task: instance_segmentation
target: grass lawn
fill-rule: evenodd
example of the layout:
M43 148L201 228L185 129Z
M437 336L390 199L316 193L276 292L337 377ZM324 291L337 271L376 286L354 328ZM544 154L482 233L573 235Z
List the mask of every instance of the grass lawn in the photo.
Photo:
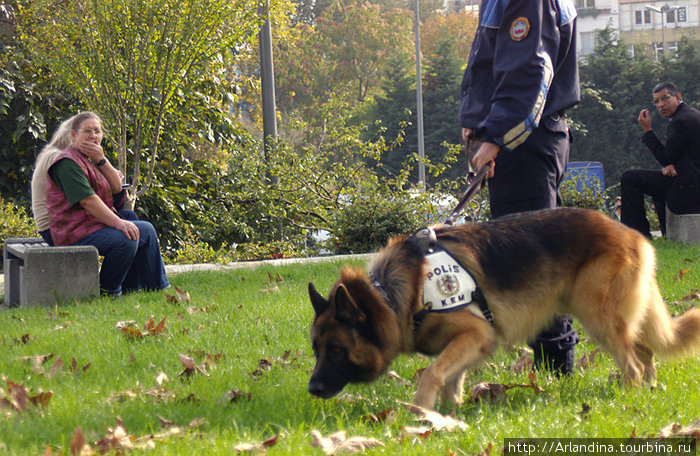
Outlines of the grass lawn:
M428 357L403 355L390 367L398 376L386 376L369 385L350 385L339 399L319 400L307 393L307 382L314 364L308 335L313 315L305 286L311 279L324 295L337 276L338 262L213 272L190 272L171 277L171 283L189 294L191 301L171 302L161 293L142 293L119 298L60 305L56 308L12 309L0 313L0 455L68 454L84 440L92 449L128 447L127 454L172 455L236 455L240 444L267 444L267 454L324 454L321 449L311 446L313 429L326 436L338 431L374 439L385 445L366 449L365 454L495 455L503 452L504 438L529 437L656 437L668 424L693 425L700 417L700 357L658 363L658 388L625 389L610 378L616 370L608 354L597 354L589 365L562 379L538 371L533 382L542 389L515 386L491 401L469 402L469 390L479 382L530 386L529 371L510 367L520 358L518 352L501 351L467 377L465 402L454 415L469 426L463 431L413 429L428 424L417 420L399 401L410 402L416 387L415 372L429 363ZM673 314L699 300L686 299L700 287L700 247L655 240L659 258L659 283ZM591 354L596 347L581 333L583 341L577 348L577 359ZM117 323L135 320L137 327L122 332ZM151 332L143 328L152 316Z

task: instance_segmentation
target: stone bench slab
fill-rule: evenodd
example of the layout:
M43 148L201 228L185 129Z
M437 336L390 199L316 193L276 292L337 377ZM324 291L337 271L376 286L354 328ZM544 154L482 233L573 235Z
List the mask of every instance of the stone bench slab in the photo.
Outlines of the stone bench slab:
M97 249L93 246L70 246L50 247L40 238L10 238L5 240L4 251L4 299L7 306L48 306L60 301L68 301L78 299L84 299L99 295L99 266Z
M689 244L700 244L700 214L689 214L679 215L672 212L666 208L666 235L667 239L681 242Z

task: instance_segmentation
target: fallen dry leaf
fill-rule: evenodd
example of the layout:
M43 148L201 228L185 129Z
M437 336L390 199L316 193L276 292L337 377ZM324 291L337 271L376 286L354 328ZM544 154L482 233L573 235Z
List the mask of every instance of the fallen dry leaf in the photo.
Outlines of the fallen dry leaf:
M677 279L682 281L683 279L684 281L685 276L690 270L690 268L684 268L680 270L677 276Z
M234 446L234 450L238 452L242 452L254 454L263 454L266 452L266 448L276 445L279 435L276 435L263 441L258 443L242 443Z
M477 402L481 400L493 400L498 399L505 395L505 392L512 387L510 386L499 383L492 383L482 382L473 386L470 391L470 402Z
M275 293L280 292L280 290L278 286L276 284L274 287L266 289L261 289L261 292L264 293Z
M531 388L537 393L545 392L543 388L542 388L535 382L536 378L536 374L533 372L529 372L528 375L529 384L527 385L519 384L509 385L498 383L481 382L473 386L470 391L470 397L469 401L473 403L482 400L494 400L502 398L506 396L506 391L513 388Z
M438 431L445 430L449 432L457 430L466 431L468 427L468 425L462 421L456 419L452 417L444 415L432 410L408 403L400 402L402 404L408 407L411 411L419 416L414 420L428 422L434 430Z
M519 372L531 369L533 364L533 360L532 353L526 350L518 357L520 358L509 366L511 371Z
M386 409L376 414L371 414L363 417L362 421L369 423L393 423L395 415L394 409Z
M245 398L250 402L252 398L251 392L245 392L238 390L233 389L226 392L221 398L218 402L218 404L223 405L229 403L233 403Z
M28 361L31 363L33 371L40 374L44 374L43 364L47 361L54 357L54 353L45 355L25 356L17 358L20 361L24 361L24 362Z
M580 413L579 414L583 420L584 419L587 418L589 413L592 408L588 404L584 403L582 403L582 408Z
M137 326L137 322L134 320L129 320L127 321L120 321L116 323L115 328L115 329L120 330L126 327L128 327Z
M153 316L151 316L144 326L144 328L147 332L148 335L157 334L162 333L165 329L165 321L167 317L164 317L158 324L154 326Z
M681 300L682 301L700 300L700 292L697 291L699 290L692 289L689 295L684 296Z
M180 363L181 362L185 369L179 373L178 373L177 377L184 376L189 376L197 372L198 372L206 376L209 376L208 372L204 369L203 365L197 365L192 357L181 354L179 354Z
M182 290L176 286L174 286L174 288L177 294L178 300L182 302L190 302L191 298L188 292Z
M425 439L432 435L433 431L432 427L424 426L402 426L401 429L402 437L407 436L416 436L420 438Z
M127 432L120 417L117 417L117 425L113 428L108 428L107 435L94 444L95 446L101 454L112 453L120 453L124 450L129 450L133 448L132 437Z
M53 392L42 392L34 396L29 395L24 385L17 384L8 379L3 377L7 387L7 392L5 397L0 397L0 409L4 409L21 413L27 410L30 405L43 407L46 408L53 395ZM0 394L5 394L1 388Z
M659 433L658 437L666 438L669 437L695 437L696 439L700 439L700 418L693 424L685 427L677 423L673 423L668 425L662 429Z
M137 327L137 323L132 320L119 322L115 325L115 329L118 329L126 337L133 340L140 339L147 336L153 336L161 334L166 330L165 323L167 317L165 317L156 325L152 315L144 325L144 330L142 331Z
M492 452L493 448L493 443L489 442L486 448L477 454L477 456L490 456Z
M30 396L29 399L31 403L35 406L39 406L45 408L47 407L54 393L50 392L43 392L35 396Z
M178 302L178 300L176 296L175 295L171 295L164 292L163 291L163 296L168 304L177 304Z
M93 455L94 452L89 445L86 440L83 432L80 426L74 432L70 445L70 454L73 456L86 456Z
M181 303L179 302L189 303L191 299L189 293L181 289L176 286L172 286L177 294L173 295L163 292L163 295L167 303L176 304Z
M579 369L583 370L588 368L593 365L596 356L601 349L597 348L591 352L587 355L583 355L580 359L577 360L576 365Z
M156 382L160 388L161 387L162 387L164 383L165 383L169 380L167 376L164 372L160 372L156 377Z
M318 447L328 455L335 455L342 452L347 453L356 453L361 452L368 448L378 446L384 446L384 444L377 439L358 436L347 438L345 431L339 431L324 438L322 434L316 430L311 430L313 441L310 446Z
M49 378L53 378L60 373L63 368L63 362L61 357L59 356L53 364L51 370L47 375Z
M412 383L402 378L399 374L392 370L391 370L386 373L386 377L391 380L393 380L408 386L412 386Z
M81 372L85 373L90 366L91 366L91 362L80 368L79 367L78 363L75 357L73 357L70 364L69 369L70 372L75 374L79 374Z

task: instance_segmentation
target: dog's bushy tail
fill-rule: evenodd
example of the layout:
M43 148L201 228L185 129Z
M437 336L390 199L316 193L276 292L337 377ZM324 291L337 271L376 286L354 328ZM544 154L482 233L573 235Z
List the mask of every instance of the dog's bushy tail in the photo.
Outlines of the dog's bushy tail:
M647 317L645 330L641 340L650 346L655 353L661 358L667 358L687 356L700 351L700 309L690 309L680 316L672 319L662 300L658 305L652 306Z

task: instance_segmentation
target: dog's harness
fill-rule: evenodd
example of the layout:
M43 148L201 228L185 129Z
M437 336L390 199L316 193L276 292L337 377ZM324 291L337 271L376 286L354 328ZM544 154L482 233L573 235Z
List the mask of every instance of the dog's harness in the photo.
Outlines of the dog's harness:
M414 316L414 322L419 324L428 312L448 312L466 307L478 317L493 323L493 316L481 289L468 269L438 242L435 231L430 228L423 228L415 233L409 238L409 242L416 244L425 254L427 265L427 271L423 286L423 310Z
M428 265L427 272L423 288L423 309L413 316L414 326L418 327L429 312L447 312L466 307L476 316L493 323L493 316L481 289L471 273L438 242L435 231L430 228L423 228L412 235L408 240L418 246L425 255ZM374 287L380 292L391 308L391 300L379 280L370 272L369 277Z

